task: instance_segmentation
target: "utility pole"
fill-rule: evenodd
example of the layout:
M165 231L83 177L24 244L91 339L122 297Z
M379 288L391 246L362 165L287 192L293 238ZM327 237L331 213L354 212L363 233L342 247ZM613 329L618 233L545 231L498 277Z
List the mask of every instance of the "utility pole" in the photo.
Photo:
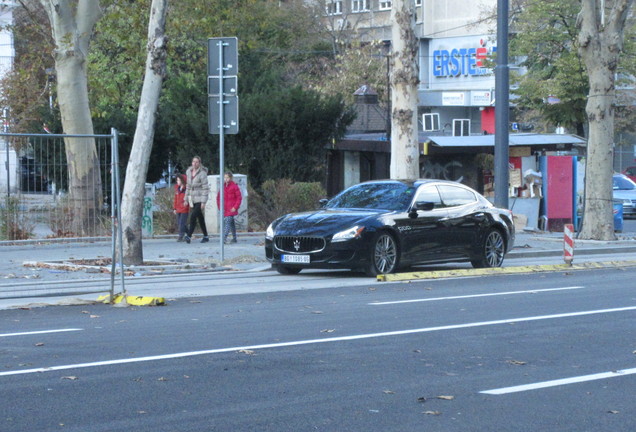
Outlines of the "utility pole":
M508 54L508 22L509 0L498 0L497 9L497 58L495 70L495 146L494 150L495 206L502 208L508 208L509 162L509 134L508 130L509 116L509 77Z

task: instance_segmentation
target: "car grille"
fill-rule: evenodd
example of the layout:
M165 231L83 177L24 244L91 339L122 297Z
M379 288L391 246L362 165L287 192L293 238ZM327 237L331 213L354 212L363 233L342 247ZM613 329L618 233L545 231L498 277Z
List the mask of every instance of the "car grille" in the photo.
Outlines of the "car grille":
M325 248L325 242L324 238L320 237L294 236L276 236L274 240L277 249L284 252L299 253L319 252Z

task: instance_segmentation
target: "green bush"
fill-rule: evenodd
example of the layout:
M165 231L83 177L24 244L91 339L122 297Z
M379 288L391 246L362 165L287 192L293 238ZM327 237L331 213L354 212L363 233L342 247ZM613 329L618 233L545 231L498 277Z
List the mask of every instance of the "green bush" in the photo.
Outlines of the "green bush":
M4 240L22 240L27 239L33 236L33 225L26 216L24 211L21 211L19 198L15 197L6 197L2 206L0 206L0 238Z
M249 187L249 231L263 231L275 219L287 213L306 211L319 208L319 200L326 197L326 192L320 183L314 182L310 183L306 182L300 182L294 183L288 179L281 179L277 180L266 180L261 187L260 191L256 191Z

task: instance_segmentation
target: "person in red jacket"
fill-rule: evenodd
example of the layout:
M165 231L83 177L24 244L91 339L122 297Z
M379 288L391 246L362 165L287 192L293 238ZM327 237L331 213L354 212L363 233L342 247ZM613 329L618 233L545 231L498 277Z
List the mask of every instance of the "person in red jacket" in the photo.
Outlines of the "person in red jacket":
M229 171L224 174L224 205L223 218L224 225L223 240L225 244L233 243L237 243L237 237L234 216L238 215L238 211L242 200L242 196L239 187L233 180L233 174ZM217 194L217 207L220 208L220 190ZM227 238L231 230L233 238L230 243Z
M179 233L177 241L180 242L184 241L184 237L186 233L187 221L188 220L189 206L185 200L186 184L186 176L182 174L178 174L176 177L176 183L174 187L175 192L174 196L173 211L177 218L178 233Z

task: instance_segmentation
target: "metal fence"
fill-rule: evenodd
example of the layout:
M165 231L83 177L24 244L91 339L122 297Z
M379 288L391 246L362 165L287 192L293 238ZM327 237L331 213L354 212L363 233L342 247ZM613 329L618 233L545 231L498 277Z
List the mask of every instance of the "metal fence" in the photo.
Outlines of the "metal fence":
M110 298L113 299L117 265L121 279L121 287L125 294L121 220L118 143L118 132L113 128L110 135L88 135L22 134L0 133L1 151L0 161L4 160L4 171L0 177L0 193L4 193L4 199L0 200L0 240L19 241L31 238L88 237L111 237L112 254L111 265ZM25 297L37 294L51 294L59 291L60 287L51 287L39 283L3 287L0 291L0 298ZM101 292L105 289L82 284L81 286L64 288L76 293ZM116 250L119 243L118 260Z
M89 135L17 134L0 133L0 193L4 198L0 200L0 240L20 240L31 239L110 236L110 209L112 198L111 162L113 135ZM66 149L68 145L92 147L94 142L96 152L93 156L93 174L76 179L70 178ZM94 211L84 211L82 207L93 207ZM82 176L75 170L74 177ZM78 217L83 219L80 225Z
M626 145L622 146L616 146L614 149L614 170L617 172L622 172L625 168L630 167L636 166L636 145Z

